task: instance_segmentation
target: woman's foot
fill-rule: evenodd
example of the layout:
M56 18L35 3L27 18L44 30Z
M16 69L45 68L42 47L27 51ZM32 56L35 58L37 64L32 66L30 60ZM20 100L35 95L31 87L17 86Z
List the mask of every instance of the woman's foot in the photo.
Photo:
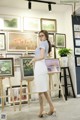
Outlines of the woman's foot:
M47 114L49 115L53 115L52 114L57 112L53 109L54 110L50 110Z
M41 113L37 116L41 118L42 117L48 113L44 111L43 112L39 112Z

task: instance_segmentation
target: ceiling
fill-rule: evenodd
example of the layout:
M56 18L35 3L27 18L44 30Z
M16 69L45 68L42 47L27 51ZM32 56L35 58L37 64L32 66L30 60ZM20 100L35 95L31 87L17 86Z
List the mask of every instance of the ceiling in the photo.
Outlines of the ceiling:
M0 0L0 7L5 7L16 8L23 9L27 9L27 5L28 1L26 0L27 1L23 0ZM72 6L75 1L76 5L77 8L77 5L79 10L80 5L80 0L41 0L43 1L47 1L56 2L56 5L54 6L60 5L56 8L59 10L63 10L64 11L63 7L66 8L64 6L62 7L59 6L61 5L65 4L63 5L72 4ZM42 4L43 3L33 2L32 3L33 7L32 5L33 9L35 8L34 5L35 4L37 10L37 4L40 4L38 5ZM36 1L37 1L38 0L36 0ZM41 6L42 6L43 5L41 5Z

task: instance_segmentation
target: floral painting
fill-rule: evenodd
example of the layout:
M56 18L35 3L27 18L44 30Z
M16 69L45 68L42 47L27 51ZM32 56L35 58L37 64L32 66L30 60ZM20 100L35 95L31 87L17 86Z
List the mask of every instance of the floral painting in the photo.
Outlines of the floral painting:
M33 32L28 32L24 33L20 32L10 32L8 36L8 51L26 51L26 50L30 51L34 51L36 49L37 45L37 34Z
M14 76L14 69L13 62L13 58L0 58L0 77L5 76Z

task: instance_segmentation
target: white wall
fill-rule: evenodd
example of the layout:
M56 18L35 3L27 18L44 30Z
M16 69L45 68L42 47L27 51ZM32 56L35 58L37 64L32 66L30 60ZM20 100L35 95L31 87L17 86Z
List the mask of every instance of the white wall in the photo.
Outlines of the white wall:
M24 9L10 8L6 8L0 7L0 14L11 15L13 16L14 15L22 17L25 16L29 17L44 18L56 19L57 21L57 33L62 33L66 34L66 40L67 46L68 48L72 48L73 51L73 44L72 29L71 17L72 11L72 6L67 6L67 11L59 12L61 11L56 12L58 11L55 12L54 10L51 12L49 12L45 10L35 10L37 11L33 10L29 11L30 10ZM15 76L12 80L12 85L16 85L20 84L20 80L21 78L20 74L20 70L21 69L17 68L16 67ZM73 69L71 69L71 67L74 68L71 66L74 66L74 61L73 59L73 64L71 61L72 65L71 63L70 67L72 75L72 76L74 83L75 84L76 84L75 72L75 68ZM4 80L4 87L7 87L8 85L8 80ZM76 85L75 85L75 89L76 89ZM74 77L73 75L74 73Z

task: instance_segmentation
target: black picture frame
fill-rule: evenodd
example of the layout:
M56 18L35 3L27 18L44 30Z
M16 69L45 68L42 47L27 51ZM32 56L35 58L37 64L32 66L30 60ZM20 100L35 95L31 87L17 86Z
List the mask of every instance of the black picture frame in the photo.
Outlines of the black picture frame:
M62 48L66 47L66 34L58 33L56 33L55 36L55 44L57 48Z
M0 77L7 77L14 76L14 65L13 58L0 58Z
M75 59L76 67L80 67L80 56L76 56Z

